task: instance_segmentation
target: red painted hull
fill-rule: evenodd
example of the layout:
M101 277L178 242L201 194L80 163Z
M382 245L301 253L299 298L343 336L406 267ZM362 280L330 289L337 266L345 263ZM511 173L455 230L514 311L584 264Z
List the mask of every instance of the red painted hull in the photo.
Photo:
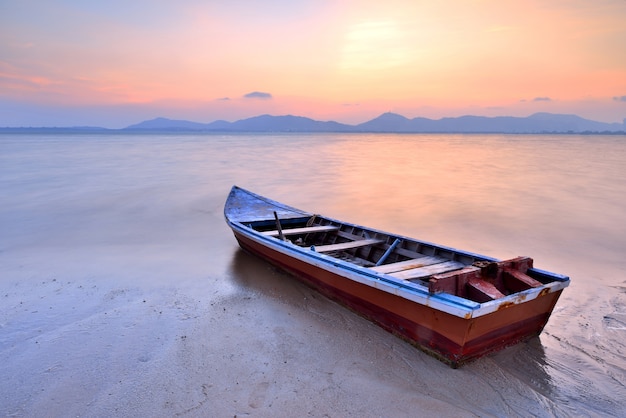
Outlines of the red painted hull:
M296 276L331 299L335 300L429 353L448 363L454 367L540 334L548 320L553 308L561 294L561 290L546 293L523 303L504 305L496 311L485 315L473 318L459 317L352 280L322 268L282 253L250 239L234 230L235 237L242 248L270 262L280 268Z

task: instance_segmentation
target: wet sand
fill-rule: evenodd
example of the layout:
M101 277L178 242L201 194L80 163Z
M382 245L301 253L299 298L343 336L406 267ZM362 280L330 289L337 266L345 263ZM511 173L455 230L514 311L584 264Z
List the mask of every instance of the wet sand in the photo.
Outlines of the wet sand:
M550 388L540 370L534 370L533 382L524 382L507 375L496 363L520 355L542 354L537 341L455 371L419 351L244 252L233 248L231 261L223 273L211 276L185 271L185 258L179 259L180 272L168 282L168 273L152 270L150 283L137 284L131 277L145 274L154 267L132 262L132 248L125 248L123 252L95 255L75 249L69 261L64 254L47 253L48 260L22 259L3 273L16 279L2 283L2 360L1 375L13 377L2 382L2 416L406 416L423 414L443 416L480 416L525 415L536 399L534 415L563 408L540 393ZM71 267L55 265L54 258L81 264L80 275ZM463 390L450 388L467 381ZM220 262L209 258L206 266ZM128 267L118 271L120 262Z
M122 245L96 249L67 247L34 251L26 249L3 253L3 279L1 286L0 331L0 372L8 378L1 383L1 416L413 416L574 416L584 412L584 393L571 393L565 400L548 368L543 340L561 340L559 328L549 327L541 337L455 370L425 354L236 247L229 230L217 227L195 242L196 251L190 251L189 242L159 246ZM610 413L625 405L617 398L592 400ZM576 378L577 370L566 370L568 380ZM623 311L614 320L624 320ZM214 240L225 244L217 249ZM576 347L563 347L564 353Z
M124 190L127 171L118 167L94 194L92 184L82 185L80 174L92 165L86 164L54 188L36 182L51 175L50 169L33 173L22 165L10 173L4 160L5 178L15 182L12 187L0 186L2 231L0 238L0 375L0 416L106 416L263 417L286 416L339 417L452 416L457 417L550 416L622 416L626 408L626 283L618 256L621 240L619 223L595 235L567 228L567 216L553 217L539 229L528 230L518 225L537 224L544 212L529 221L516 212L508 212L515 222L500 224L497 217L479 218L460 226L451 214L434 211L427 205L414 204L412 212L396 203L386 215L376 202L357 201L363 190L345 196L347 200L334 200L329 183L296 188L298 176L288 180L266 177L258 180L260 193L274 190L273 198L344 219L352 213L355 221L503 258L522 254L534 256L538 267L572 275L572 285L565 290L542 336L454 370L239 249L222 216L222 206L231 183L252 187L224 169L215 182L210 171L196 179L153 185L153 171ZM171 153L198 155L177 142L168 148L169 140L161 144ZM170 178L159 171L168 164L157 159L154 163L159 182ZM449 222L425 222L424 214L447 218ZM502 207L485 207L485 211L505 212ZM557 240L549 240L554 231L561 231ZM462 207L471 221L472 208ZM182 165L172 164L172 177ZM615 233L613 244L602 240ZM204 167L206 160L198 159L194 164ZM302 170L302 178L310 178L310 171ZM610 205L603 210L610 221ZM69 169L59 163L60 173Z
M236 248L224 275L196 277L185 269L185 260L195 265L199 260L179 259L181 269L169 284L167 273L152 270L150 283L128 285L133 276L145 274L154 267L133 263L132 248L125 248L123 253L97 254L69 248L73 255L48 253L45 260L15 258L15 264L3 273L15 280L2 283L2 374L13 378L2 383L2 416L286 416L290 415L333 416L384 416L410 413L415 408L465 415L464 408L451 407L452 398L429 387L450 372L447 367L430 358L416 355L414 349ZM422 361L442 375L427 375L415 380ZM60 257L69 262L70 266L54 265ZM80 274L75 271L75 263L81 263ZM207 267L220 261L207 259ZM119 264L125 264L128 268L120 272Z

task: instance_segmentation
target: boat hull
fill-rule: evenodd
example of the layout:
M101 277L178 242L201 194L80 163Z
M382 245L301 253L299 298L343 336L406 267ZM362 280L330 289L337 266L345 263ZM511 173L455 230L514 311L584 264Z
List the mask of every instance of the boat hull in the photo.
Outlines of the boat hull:
M569 277L534 268L532 259L523 257L502 261L489 257L337 220L297 209L234 186L225 204L224 212L227 223L243 249L294 275L310 286L454 367L540 334L544 327L563 289L569 285Z
M241 248L270 262L281 269L295 276L314 289L365 317L430 354L455 367L528 339L540 334L548 320L562 290L546 292L531 300L515 304L503 304L498 310L482 316L465 318L450 314L424 304L420 304L396 294L390 293L359 282L347 279L342 275L321 266L293 257L233 229L234 234Z

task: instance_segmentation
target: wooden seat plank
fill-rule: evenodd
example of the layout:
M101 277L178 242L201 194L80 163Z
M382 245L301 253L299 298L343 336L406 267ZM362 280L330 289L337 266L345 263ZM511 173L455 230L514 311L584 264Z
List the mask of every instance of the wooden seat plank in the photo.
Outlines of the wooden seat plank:
M505 297L495 286L494 284L484 280L478 277L473 277L468 280L467 285L468 295L471 299L481 303Z
M532 288L542 287L542 283L536 280L531 277L520 271L509 268L504 268L502 278L507 288L514 292L518 292Z
M463 268L466 266L462 263L455 261L445 261L445 262L429 265L412 269L395 272L390 274L395 277L407 280L417 279L427 277L429 276Z
M385 264L378 266L371 267L371 269L381 273L390 273L417 268L423 267L429 265L445 262L447 260L440 257L432 256L425 256L416 258L393 263Z
M328 232L335 231L339 230L339 227L330 225L325 225L323 226L314 226L297 228L285 229L282 230L284 236L303 234L323 232ZM279 230L271 230L262 232L263 235L279 237Z
M314 250L318 252L327 252L343 250L347 249L356 248L364 246L373 245L382 243L384 241L377 239L365 239L361 240L358 240L341 243L324 245L314 246Z

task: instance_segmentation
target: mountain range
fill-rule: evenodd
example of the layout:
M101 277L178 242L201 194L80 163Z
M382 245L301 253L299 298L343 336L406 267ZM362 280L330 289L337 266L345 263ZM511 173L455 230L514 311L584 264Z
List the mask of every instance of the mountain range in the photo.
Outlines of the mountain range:
M362 124L352 125L331 121L319 121L306 117L289 115L279 116L263 115L231 122L220 120L209 123L202 123L183 120L174 120L161 117L149 120L120 129L109 129L92 127L44 128L0 128L0 132L11 132L25 130L41 132L52 130L57 131L140 132L311 132L402 133L617 133L622 134L626 132L626 118L623 123L605 123L582 118L575 115L536 113L527 117L514 117L508 116L494 117L472 116L450 117L439 119L431 119L420 117L410 119L396 113L385 113Z
M351 125L330 121L319 121L304 117L291 115L281 116L264 115L231 122L220 120L206 124L181 120L158 118L127 127L125 130L176 131L262 132L358 132L413 133L550 133L616 132L626 131L626 124L599 122L582 118L578 116L544 113L537 113L527 117L493 117L467 116L437 119L437 120L419 117L410 119L396 113L385 113L374 119L357 125Z

